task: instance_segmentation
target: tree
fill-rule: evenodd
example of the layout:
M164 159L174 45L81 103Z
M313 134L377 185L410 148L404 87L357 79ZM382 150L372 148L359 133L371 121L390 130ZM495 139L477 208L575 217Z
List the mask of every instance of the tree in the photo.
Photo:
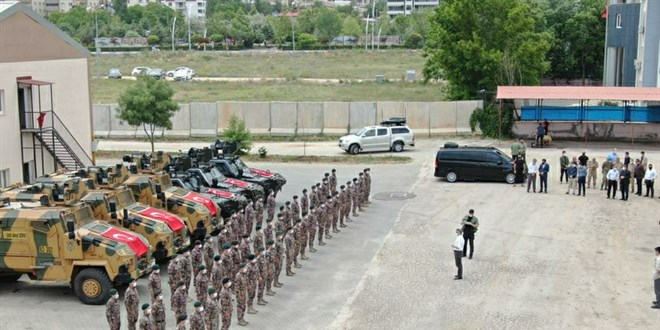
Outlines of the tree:
M170 119L179 108L178 104L171 99L175 92L165 80L157 80L154 78L146 76L139 76L137 83L124 91L120 96L118 101L119 105L117 116L120 120L126 121L129 125L136 126L142 126L151 143L151 149L154 153L154 134L157 127L172 129L172 123Z
M330 9L324 8L320 10L320 11L315 22L315 34L321 43L325 43L329 42L333 38L341 33L342 29L342 21L336 11Z
M425 42L424 53L426 61L423 71L426 81L445 78L448 82L448 96L452 99L465 99L474 98L478 92L483 89L493 92L498 84L517 85L537 85L539 80L550 67L545 55L550 47L551 34L544 31L544 21L539 9L525 0L446 0L441 2L432 18L429 36Z
M351 16L348 16L344 19L343 23L342 34L345 35L353 36L357 37L361 35L364 31L364 28L361 27L359 22L355 17Z
M151 45L155 45L159 44L160 40L160 37L157 35L150 35L147 39L148 44Z
M224 130L223 135L226 141L231 142L238 142L238 152L242 154L248 153L251 149L252 143L252 137L250 131L245 127L245 122L234 115L233 114L229 121L228 127Z

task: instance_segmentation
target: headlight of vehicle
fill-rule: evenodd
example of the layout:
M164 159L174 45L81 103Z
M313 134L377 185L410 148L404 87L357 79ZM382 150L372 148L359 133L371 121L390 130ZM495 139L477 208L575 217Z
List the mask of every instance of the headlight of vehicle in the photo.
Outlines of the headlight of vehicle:
M132 250L130 248L126 247L123 247L117 250L116 251L119 256L128 256L132 255Z
M159 222L158 222L154 224L153 228L155 232L160 233L166 232L168 231L168 227L165 223Z

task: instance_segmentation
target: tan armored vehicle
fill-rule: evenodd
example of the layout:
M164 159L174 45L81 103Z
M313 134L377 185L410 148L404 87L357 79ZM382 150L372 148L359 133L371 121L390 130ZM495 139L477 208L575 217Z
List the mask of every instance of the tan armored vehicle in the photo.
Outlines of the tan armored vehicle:
M78 205L70 207L41 206L33 202L31 207L24 203L12 203L6 198L0 201L0 274L5 279L17 280L23 273L33 280L58 281L69 281L77 297L85 304L104 304L109 297L109 291L114 286L129 282L150 272L152 262L149 243L143 236L105 222L94 220L90 206Z

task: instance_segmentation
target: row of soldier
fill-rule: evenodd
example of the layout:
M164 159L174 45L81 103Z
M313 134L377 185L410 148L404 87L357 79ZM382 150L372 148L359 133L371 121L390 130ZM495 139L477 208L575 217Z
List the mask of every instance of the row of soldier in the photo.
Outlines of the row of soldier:
M244 210L236 213L226 220L217 237L206 236L205 242L196 241L192 250L176 256L170 263L168 269L168 280L171 296L171 308L177 321L177 329L186 329L186 324L190 323L190 329L219 329L221 320L223 330L229 328L233 309L231 295L236 297L237 324L244 326L249 324L244 318L244 313L257 314L254 304L255 297L258 305L267 305L262 295L274 295L272 288L280 288L283 284L279 281L282 265L286 265L286 276L294 276L291 266L298 268L302 267L297 259L307 260L306 251L315 253L314 243L317 238L319 246L325 245L323 237L331 239L330 229L335 233L341 231L336 227L346 227L345 221L351 222L350 216L358 216L357 211L368 205L371 185L370 168L360 172L358 177L337 188L336 170L326 173L321 183L311 186L311 194L304 188L300 200L295 194L292 202L287 201L274 220L275 198L273 192L268 196L266 226L262 229L263 205L259 199L254 209L249 203ZM152 304L143 304L143 317L140 321L140 329L165 329L165 311L162 307L162 299L159 266L155 264L147 282ZM138 317L138 300L134 282L127 288L125 300L128 316L129 329L135 329ZM111 329L119 329L119 315L117 303L118 295L112 295L106 313ZM188 322L187 303L193 301L187 295L192 281L196 296L195 309ZM254 232L251 227L256 224Z

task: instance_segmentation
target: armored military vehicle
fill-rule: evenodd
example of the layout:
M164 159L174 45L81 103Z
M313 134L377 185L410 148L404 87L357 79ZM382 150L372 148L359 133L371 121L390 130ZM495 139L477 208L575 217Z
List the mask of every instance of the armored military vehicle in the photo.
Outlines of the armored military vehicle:
M83 205L75 205L71 207L55 207L14 203L5 198L0 203L0 274L6 280L16 280L25 273L31 280L58 281L68 281L79 299L86 304L100 305L108 301L111 287L126 283L143 276L151 271L152 260L149 252L151 248L147 240L139 234L94 219L91 208Z
M220 206L222 217L225 218L229 217L235 212L243 208L247 205L247 198L244 196L222 188L211 188L200 185L197 178L184 172L182 173L171 174L171 181L174 186L183 188L206 195L210 195L216 203Z

